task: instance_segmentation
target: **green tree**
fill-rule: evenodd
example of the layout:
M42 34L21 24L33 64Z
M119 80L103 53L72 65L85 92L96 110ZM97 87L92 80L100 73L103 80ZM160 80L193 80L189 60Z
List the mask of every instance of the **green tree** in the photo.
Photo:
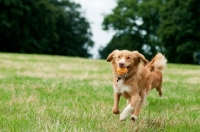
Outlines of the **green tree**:
M197 63L200 59L198 57L200 53L200 32L199 28L200 22L200 1L198 0L187 0L183 1L175 0L171 0L167 2L166 2L161 14L162 14L162 22L161 24L158 32L159 36L161 42L165 48L166 52L165 52L169 62L182 63Z
M88 51L88 48L93 46L93 42L91 39L92 34L90 28L90 26L86 19L79 13L80 5L66 0L61 1L55 0L1 0L0 3L0 51L5 52L35 53L46 54L54 54L63 55L76 56L89 57L90 55Z
M57 27L59 27L57 30L58 34L60 35L59 38L58 43L60 44L57 51L58 53L63 55L68 54L74 56L88 57L92 56L89 53L88 49L93 46L94 43L93 42L91 39L92 34L90 28L90 26L86 19L87 18L82 17L80 12L78 10L80 7L80 5L73 3L69 3L67 9L66 7L62 10L64 10L64 15L60 15L57 23Z
M158 52L161 52L165 54L169 62L178 63L195 63L200 62L200 32L199 28L200 22L200 1L196 0L188 0L184 1L174 0L141 0L118 0L117 5L113 10L111 14L106 15L102 24L104 30L114 29L116 33L106 47L102 47L99 51L102 58L106 58L111 51L115 49L120 49L137 50L143 54L149 59Z
M106 30L112 29L116 31L116 33L106 47L102 47L99 52L102 58L106 58L109 53L110 52L115 49L120 49L137 50L142 53L148 58L151 58L157 51L161 49L159 44L158 41L157 32L156 32L159 26L160 22L160 5L162 5L163 4L161 0L146 0L142 1L134 0L118 0L117 5L118 6L113 9L113 13L106 15L102 24L103 25L103 29Z

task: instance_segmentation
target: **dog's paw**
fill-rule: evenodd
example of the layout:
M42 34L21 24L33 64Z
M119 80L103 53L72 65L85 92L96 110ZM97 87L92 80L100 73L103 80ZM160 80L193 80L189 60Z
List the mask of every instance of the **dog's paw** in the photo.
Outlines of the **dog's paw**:
M128 104L120 115L120 121L126 120L124 119L127 118L131 113L134 109L129 103L129 106Z
M120 121L124 121L126 119L127 115L121 114L120 115L119 121L120 119Z
M159 97L162 97L162 92L159 92Z
M113 114L119 114L120 112L118 108L113 107L112 110Z
M122 121L126 119L130 114L130 112L128 111L123 111L120 115L120 121Z
M137 119L137 116L133 114L131 117L131 119L134 123Z

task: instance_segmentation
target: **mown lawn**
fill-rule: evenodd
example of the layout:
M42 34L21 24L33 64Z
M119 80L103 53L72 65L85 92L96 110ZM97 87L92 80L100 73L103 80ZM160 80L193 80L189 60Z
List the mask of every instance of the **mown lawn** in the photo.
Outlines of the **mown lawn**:
M200 66L169 64L164 72L163 95L160 99L155 89L150 92L143 109L136 123L133 123L129 118L123 122L119 122L119 115L113 115L111 110L113 103L112 74L110 64L103 60L94 60L56 56L11 54L0 53L0 132L26 132L24 131L32 132L105 132L134 132L132 131L145 132L196 132L200 131ZM126 102L123 98L120 103L120 110L124 109Z

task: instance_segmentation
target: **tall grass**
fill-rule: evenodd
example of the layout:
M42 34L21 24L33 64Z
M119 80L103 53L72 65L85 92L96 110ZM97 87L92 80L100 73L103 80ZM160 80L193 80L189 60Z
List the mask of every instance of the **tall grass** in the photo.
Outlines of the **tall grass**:
M93 60L56 56L35 55L13 54L8 54L0 53L0 131L5 132L21 131L38 132L48 131L63 132L130 132L134 131L145 132L143 131L154 132L158 131L167 132L196 132L200 131L200 67L191 65L181 65L169 64L164 72L163 95L160 99L156 90L152 90L148 96L146 102L137 122L133 123L130 119L120 122L118 115L113 115L111 110L113 103L112 74L110 64L103 60ZM122 97L120 104L120 110L124 109L126 102Z

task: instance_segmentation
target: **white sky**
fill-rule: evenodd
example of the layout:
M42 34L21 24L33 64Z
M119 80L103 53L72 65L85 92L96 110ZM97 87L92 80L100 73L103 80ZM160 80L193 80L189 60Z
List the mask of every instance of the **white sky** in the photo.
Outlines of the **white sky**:
M112 10L116 5L116 0L70 0L81 5L81 12L84 12L83 16L90 22L90 24L93 35L92 39L94 42L95 43L93 49L92 47L91 52L93 56L93 58L97 58L98 56L98 50L100 46L106 46L111 39L114 34L114 32L112 31L106 31L102 30L102 26L103 18L104 20L103 14L108 14L112 12Z

